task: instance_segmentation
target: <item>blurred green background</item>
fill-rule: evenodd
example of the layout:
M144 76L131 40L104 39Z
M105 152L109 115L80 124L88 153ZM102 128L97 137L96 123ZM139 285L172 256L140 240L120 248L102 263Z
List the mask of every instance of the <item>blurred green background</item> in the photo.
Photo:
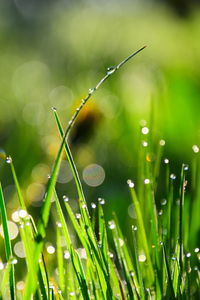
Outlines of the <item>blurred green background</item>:
M12 0L0 2L0 157L0 175L6 199L9 218L18 207L15 189L9 166L5 162L4 157L11 154L30 211L37 217L42 198L45 192L45 186L60 144L60 139L51 107L56 107L61 118L63 126L66 126L79 102L106 72L107 67L113 66L144 45L148 47L109 79L92 98L78 119L71 136L71 148L82 179L88 201L96 202L98 197L106 198L107 215L111 215L112 210L117 210L123 222L127 219L127 209L130 216L134 217L129 207L130 201L126 182L128 178L137 179L138 161L138 150L141 144L140 128L145 124L149 127L152 140L152 158L156 153L156 148L159 140L163 138L166 142L165 157L170 159L172 172L179 173L181 162L190 163L194 154L191 146L199 145L200 133L199 103L200 99L200 11L196 1L145 1L35 1ZM68 164L64 161L59 175L57 188L61 196L66 195L75 200L77 196ZM76 202L72 202L76 211Z

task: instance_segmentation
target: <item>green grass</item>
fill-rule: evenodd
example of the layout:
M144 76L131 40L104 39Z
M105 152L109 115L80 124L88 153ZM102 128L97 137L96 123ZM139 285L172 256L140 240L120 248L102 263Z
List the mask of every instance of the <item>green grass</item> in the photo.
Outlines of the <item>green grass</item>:
M77 118L88 101L103 83L126 63L136 54L145 48L143 47L114 67L108 69L107 73L87 95L81 102L68 124L66 130L63 129L57 110L53 109L55 119L61 139L61 144L48 182L40 215L36 224L30 215L17 177L12 159L8 157L6 162L10 165L19 200L20 236L24 246L26 267L24 274L25 287L21 293L15 287L15 276L11 242L10 240L3 192L0 186L0 205L5 244L6 264L1 271L1 299L22 299L26 300L35 299L148 299L196 299L199 295L199 272L197 266L199 251L197 247L199 229L197 210L199 206L199 189L197 184L199 177L199 163L198 153L193 153L192 172L192 180L193 194L187 192L186 182L188 174L188 168L184 163L176 180L179 187L178 199L174 188L175 175L170 174L171 165L163 158L164 141L154 141L152 136L142 126L141 131L141 145L138 149L140 160L140 167L134 184L133 179L128 179L126 188L130 190L130 201L132 201L136 216L130 229L123 228L118 221L118 216L114 211L108 222L104 215L104 200L98 201L96 209L91 210L87 201L76 166L68 142L69 134ZM56 181L64 154L67 158L73 174L77 192L79 215L75 214L67 198L60 198L56 189ZM49 260L44 247L47 240L49 218L53 217L55 225L56 255L53 261ZM161 188L165 197L165 201L159 202L157 196ZM51 214L52 198L55 198L56 212L53 216ZM155 160L151 160L151 155L155 143L157 148ZM148 139L148 145L143 143L143 138ZM131 236L127 236L127 232L131 232ZM62 242L64 236L64 247Z

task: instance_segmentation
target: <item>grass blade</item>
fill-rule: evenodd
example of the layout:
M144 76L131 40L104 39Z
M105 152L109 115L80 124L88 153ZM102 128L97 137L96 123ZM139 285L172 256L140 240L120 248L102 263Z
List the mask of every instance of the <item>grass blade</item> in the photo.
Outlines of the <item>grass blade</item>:
M5 207L5 203L2 189L1 182L0 184L0 208L2 223L3 230L4 236L5 246L5 250L7 261L11 261L10 260L12 256L12 250L10 241L8 228L7 221L7 215ZM15 286L14 266L12 263L11 265L9 275L9 279L10 295L12 300L16 299Z

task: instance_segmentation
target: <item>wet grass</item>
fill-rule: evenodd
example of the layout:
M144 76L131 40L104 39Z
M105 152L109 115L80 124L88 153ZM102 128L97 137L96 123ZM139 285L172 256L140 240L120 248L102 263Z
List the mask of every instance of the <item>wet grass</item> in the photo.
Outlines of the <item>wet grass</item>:
M191 165L193 194L187 192L188 165L183 164L178 177L170 173L170 165L168 160L163 157L164 140L158 141L155 160L151 158L153 139L146 125L141 127L141 145L138 150L140 159L140 166L135 184L132 179L127 179L127 187L130 191L130 200L133 204L135 215L131 229L131 236L127 237L125 228L119 226L118 215L114 212L108 223L104 216L104 199L99 199L98 203L94 205L91 213L68 142L68 137L71 129L83 107L101 85L136 54L145 48L143 47L114 67L108 69L107 73L94 88L90 89L87 95L83 100L70 120L66 130L63 129L57 110L53 108L55 119L61 139L61 144L48 182L43 204L37 224L33 220L27 209L11 157L7 157L7 162L10 166L18 195L20 208L18 212L19 220L20 235L24 246L26 266L24 277L25 285L22 292L15 288L15 266L16 260L13 256L7 223L5 203L2 189L0 186L0 203L2 226L4 234L5 248L7 262L1 268L1 299L8 299L88 299L197 299L199 291L199 273L197 265L199 257L198 238L199 231L197 211L200 203L198 183L199 177L199 170L198 147L195 148ZM75 214L67 197L60 198L56 190L57 178L64 151L73 174L77 190L79 213ZM44 244L46 240L51 209L52 198L54 198L56 206L56 262L50 262L44 258ZM157 201L157 192L161 185L165 195L161 203ZM175 191L174 180L178 181L179 193L177 198ZM71 233L72 228L81 248L78 248ZM52 267L57 270L52 277ZM162 169L162 178L159 177ZM61 242L64 238L65 245Z

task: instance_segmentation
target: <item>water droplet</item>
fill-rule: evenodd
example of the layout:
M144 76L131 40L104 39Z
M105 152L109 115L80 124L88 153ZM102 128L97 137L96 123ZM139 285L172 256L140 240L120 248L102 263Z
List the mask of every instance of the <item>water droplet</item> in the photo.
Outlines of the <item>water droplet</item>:
M137 231L137 226L132 225L132 229L133 231Z
M9 155L7 158L6 156L6 163L11 164L12 163L12 159Z
M4 269L4 265L3 262L0 261L0 270L3 270Z
M90 94L92 94L95 90L95 88L90 88L88 92Z
M194 269L196 271L198 271L198 266L195 266Z
M87 207L86 203L85 205L84 203L82 206L83 209L86 209Z
M163 198L161 201L161 205L163 206L167 204L167 200Z
M27 212L24 210L20 210L19 209L18 214L20 218L25 218L27 216Z
M75 215L77 219L80 219L81 218L81 214L80 213L76 213L76 215Z
M194 251L196 253L200 252L199 251L199 248L195 248Z
M199 147L197 145L193 145L192 148L192 149L194 153L198 153L199 151Z
M131 277L135 277L133 276L135 275L133 271L130 271L129 273Z
M108 222L109 228L110 229L112 230L115 229L116 225L115 227L115 222L112 220Z
M105 200L102 198L98 198L98 200L99 204L104 205L105 204Z
M144 184L149 184L150 183L150 179L146 178L145 180L144 178Z
M62 227L62 224L60 222L56 222L56 226L60 228Z
M178 260L177 259L177 258L173 256L171 259L174 261Z
M164 161L165 164L168 164L169 163L169 159L165 158Z
M71 296L75 296L75 292L73 291L68 294Z
M187 252L189 253L186 253L186 257L188 258L191 257L191 253Z
M160 241L160 245L163 245L163 243L164 242Z
M13 264L13 265L18 263L18 260L16 258L12 258L11 260L11 264Z
M55 253L55 249L54 246L50 245L48 246L47 247L47 252L50 254L54 254Z
M87 102L86 101L85 99L82 99L81 102L83 105Z
M163 215L163 210L160 210L158 213L159 216Z
M159 142L160 146L164 146L165 144L165 140L161 139Z
M57 108L56 107L52 107L52 109L55 113L57 110Z
M108 68L107 69L107 75L110 75L114 73L115 71L115 67L110 67Z
M141 130L142 134L146 135L147 134L149 133L149 128L147 127L143 127Z
M80 111L80 107L79 106L76 110L78 113Z
M140 254L138 258L139 262L145 262L146 260L146 256L144 254Z
M47 178L50 179L51 177L50 173L49 175L48 173Z
M184 167L184 171L187 171L189 169L189 165L185 164L184 163L183 169Z
M129 188L133 188L134 186L134 184L132 180L128 179L127 182L127 183L129 187Z
M30 226L31 225L30 222L26 222L25 225L26 226Z
M114 256L114 254L110 252L108 253L110 258L113 258Z
M91 206L94 210L96 208L96 204L92 202L91 205Z
M170 179L175 180L176 179L176 175L172 173L170 176Z
M148 146L148 142L146 141L142 141L142 145L143 147L147 147Z
M64 202L68 202L69 200L69 198L65 195L63 195L63 198Z
M70 254L69 251L65 250L67 251L64 251L64 259L69 259L70 258Z
M71 125L72 124L72 120L71 119L68 123L68 125Z
M119 244L121 248L124 244L124 240L120 238L119 239Z

